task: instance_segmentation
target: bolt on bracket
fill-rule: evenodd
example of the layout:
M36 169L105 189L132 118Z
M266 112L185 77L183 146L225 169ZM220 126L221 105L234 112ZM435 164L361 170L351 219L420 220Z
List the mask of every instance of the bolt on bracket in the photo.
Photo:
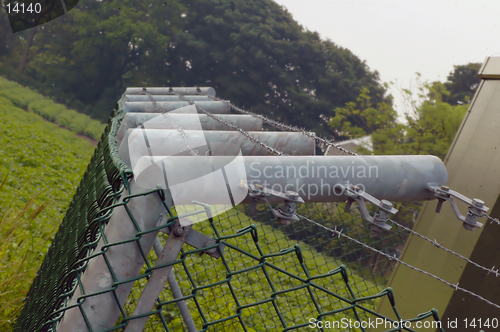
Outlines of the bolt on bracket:
M458 219L463 222L463 227L468 230L472 231L476 228L480 228L484 225L478 221L478 217L487 217L486 212L490 209L485 206L483 201L475 198L471 199L453 190L446 186L439 186L431 184L427 184L426 189L434 193L439 201L436 210L437 213L439 213L443 204L443 202L448 201L452 207L455 214ZM454 199L455 198L469 205L467 216L462 215Z
M282 225L290 225L292 221L299 221L299 219L295 213L296 208L296 204L305 202L295 191L287 191L284 193L278 192L268 188L265 188L262 184L248 185L241 183L242 186L248 188L249 196L253 198L253 201L250 207L250 213L256 213L256 204L260 201L264 201L269 207L274 216ZM267 198L269 195L283 199L284 203L276 209L272 207Z
M398 210L394 208L392 203L386 200L379 200L376 198L361 190L358 186L352 185L351 186L345 185L336 185L341 187L344 193L348 197L344 211L349 213L352 203L356 201L365 220L371 224L370 229L376 232L380 232L382 230L388 231L393 227L385 223L389 218L389 214L394 214L398 212ZM367 201L379 208L379 209L372 217L367 208L365 201Z

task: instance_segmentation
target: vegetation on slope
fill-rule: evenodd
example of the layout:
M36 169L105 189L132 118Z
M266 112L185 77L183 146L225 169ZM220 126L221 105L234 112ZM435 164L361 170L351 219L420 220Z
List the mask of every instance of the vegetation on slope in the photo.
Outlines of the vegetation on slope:
M39 115L27 113L4 98L0 97L0 154L2 158L0 162L0 298L0 331L9 331L16 316L19 312L22 302L41 263L53 236L64 214L79 181L84 172L94 149L89 143L70 132L44 120Z
M64 105L55 103L53 100L47 98L40 94L13 81L8 80L0 76L0 96L10 100L16 106L33 112L52 122L54 122L76 133L85 135L95 140L99 140L106 125L96 120L92 120L89 116L79 113L73 110L68 110Z

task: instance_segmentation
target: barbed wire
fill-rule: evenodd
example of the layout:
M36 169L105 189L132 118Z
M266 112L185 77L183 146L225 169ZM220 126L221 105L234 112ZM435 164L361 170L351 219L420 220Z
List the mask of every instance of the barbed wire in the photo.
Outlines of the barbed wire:
M214 100L223 102L235 110L243 114L250 115L254 117L262 120L277 128L288 130L301 133L306 136L314 139L322 143L328 147L332 146L345 153L351 155L358 156L360 155L352 151L339 146L339 144L326 139L319 136L313 132L309 132L302 128L282 123L276 120L271 119L263 115L244 110L234 105L229 101L219 98L210 96L208 97Z
M499 219L495 218L492 217L486 214L483 215L486 217L489 221L490 219L490 223L497 223L495 224L500 225L500 223Z
M500 309L500 305L496 304L473 292L458 286L460 283L454 284L449 282L431 273L413 266L401 260L395 256L392 256L351 237L343 233L335 228L331 229L313 220L301 215L297 214L297 216L326 230L337 235L339 239L342 236L351 241L396 262L408 267L409 268L431 277L455 289L461 291L477 298L495 307ZM360 156L353 152L337 146L332 142L317 136L314 133L308 132L303 129L293 126L287 125L258 114L238 108L227 101L215 97L207 96L214 100L224 102L237 111L244 114L250 115L263 120L279 128L300 132L306 136L322 141L329 146L333 146L344 152L357 156ZM217 121L226 125L238 131L256 143L264 147L270 151L278 155L286 155L260 141L244 130L221 119L213 114L206 111L201 108L194 102L177 93L171 91L181 99L195 106L198 110ZM452 250L447 248L417 232L390 219L390 222L429 242L435 246L464 260L473 265L497 276L500 275L499 270L494 270L495 267L487 268ZM491 221L500 224L498 219L485 215Z
M473 292L463 288L459 287L459 283L455 284L449 282L431 273L413 266L401 260L394 255L394 256L389 255L382 251L372 247L343 233L335 228L331 229L313 220L301 215L297 214L298 217L303 219L320 227L332 233L332 236L336 235L339 238L344 237L351 241L356 243L387 258L408 267L409 268L424 274L433 278L455 289L455 290L459 290L477 298L495 307L500 309L500 305L490 301L479 295Z
M454 251L443 246L435 240L436 239L432 240L431 239L393 220L389 219L388 219L390 222L398 227L402 228L407 231L429 242L438 248L443 250L460 258L475 266L488 272L489 273L493 273L497 277L500 275L499 270L500 269L494 270L495 266L491 268L487 268L479 264L460 254Z

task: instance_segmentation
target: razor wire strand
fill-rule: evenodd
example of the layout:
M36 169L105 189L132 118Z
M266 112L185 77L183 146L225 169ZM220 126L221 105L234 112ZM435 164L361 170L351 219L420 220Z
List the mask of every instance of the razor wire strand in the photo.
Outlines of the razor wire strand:
M277 128L288 130L301 133L306 136L314 139L328 146L332 146L348 155L358 156L360 155L352 151L339 146L339 144L331 141L327 139L323 138L312 132L309 132L304 129L295 126L282 123L276 120L271 119L263 115L255 113L250 111L244 110L234 105L228 101L220 98L208 96L210 98L216 101L220 101L225 103L232 108L237 111L243 114L250 115L254 117L262 120Z
M161 109L152 95L148 90L147 92L147 88L143 88L143 93L145 93L148 97L152 103L155 110L156 111L166 117L179 133L180 136L182 140L190 151L191 155L196 156L200 155L199 154L198 150L192 147L191 142L190 144L189 139L186 135L183 129L173 120L169 114ZM149 148L149 143L148 146Z
M336 234L338 238L343 237L383 256L387 258L403 265L418 272L422 273L435 279L455 289L455 290L459 290L477 298L495 307L500 309L500 305L490 301L479 295L473 292L458 286L460 283L453 284L431 273L413 266L405 262L394 256L389 255L384 252L372 247L345 234L335 228L331 229L304 216L296 214L297 216L303 219L308 222L312 223L332 233L332 236Z

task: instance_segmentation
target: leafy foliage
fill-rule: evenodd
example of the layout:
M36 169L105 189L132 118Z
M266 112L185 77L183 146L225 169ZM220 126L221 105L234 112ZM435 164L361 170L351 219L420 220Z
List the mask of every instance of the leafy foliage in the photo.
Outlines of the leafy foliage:
M107 120L114 104L126 86L212 86L223 93L223 97L247 108L292 124L325 133L332 131L320 120L320 115L333 116L336 108L356 99L362 86L367 87L373 104L391 101L383 95L387 89L379 83L378 73L370 71L367 65L348 50L328 40L321 40L318 34L306 30L295 21L288 12L271 0L244 1L240 0L160 0L145 2L140 0L112 1L87 0L60 20L41 26L34 39L28 66L23 76L13 72L19 61L21 50L29 36L20 32L19 39L12 40L9 48L11 57L4 57L0 71L51 96L60 102L82 111L96 119Z
M22 87L18 88L0 90L0 96L8 98L15 106L22 108L27 108L28 104L35 101L40 100L44 98L43 96L27 88Z
M389 104L379 103L375 107L371 104L367 89L363 89L356 101L348 103L342 108L336 109L336 116L331 118L328 124L334 128L339 134L346 138L357 138L372 132L372 138L374 153L390 155L403 154L428 154L435 155L443 159L456 133L467 110L468 104L462 105L451 105L443 101L450 94L446 89L446 84L439 82L419 83L416 96L409 90L403 90L407 103L410 107L405 114L406 124L397 122L397 114ZM360 117L359 125L353 125L352 117Z
M444 85L449 93L449 95L443 95L443 101L452 105L464 105L470 103L475 92L479 86L480 80L478 73L482 63L469 63L465 65L454 66L454 71L450 73Z

